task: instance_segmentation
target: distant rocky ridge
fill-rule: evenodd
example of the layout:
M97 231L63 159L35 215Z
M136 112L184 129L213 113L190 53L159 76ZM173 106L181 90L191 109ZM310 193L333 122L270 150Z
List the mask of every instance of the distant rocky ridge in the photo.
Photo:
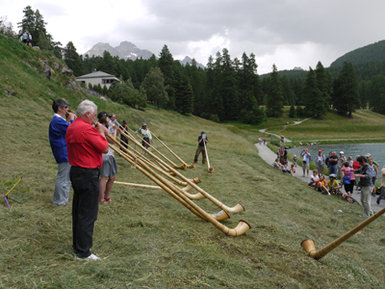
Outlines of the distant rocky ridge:
M104 51L109 52L112 56L116 56L122 59L127 59L134 60L140 58L145 59L149 59L154 53L148 50L139 48L133 43L126 41L124 41L119 44L119 46L113 47L108 43L104 43L100 42L96 44L89 50L84 54L90 56L103 56ZM182 60L178 61L183 65L190 64L191 66L193 60L187 56ZM204 65L200 64L201 63L196 63L197 67L204 68Z
M91 56L103 56L104 51L109 52L112 56L116 56L122 59L129 59L134 60L139 58L148 59L154 54L151 51L143 49L138 48L135 44L127 41L122 41L119 46L113 47L107 43L102 43L100 42L96 44L88 51L84 54Z

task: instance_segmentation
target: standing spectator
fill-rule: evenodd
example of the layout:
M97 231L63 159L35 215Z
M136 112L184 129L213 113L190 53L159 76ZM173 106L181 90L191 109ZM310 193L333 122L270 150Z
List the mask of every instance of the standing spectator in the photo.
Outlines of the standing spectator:
M377 178L378 170L377 166L373 163L373 159L369 158L368 159L368 164L369 166L372 170L372 184L374 188L375 184ZM374 191L371 192L374 194Z
M354 181L354 171L352 167L350 167L348 162L345 162L342 169L341 169L344 175L342 180L344 185L345 192L351 195L353 193Z
M278 150L277 154L279 161L281 164L285 164L285 149L283 145L281 145Z
M348 156L347 159L348 164L349 162L349 167L351 167L352 169L353 165L353 161L351 156Z
M27 45L28 45L29 39L28 33L29 34L27 31L23 33L21 38L23 43Z
M296 168L297 166L297 155L294 155L293 158L293 163Z
M126 148L128 147L128 138L124 135L128 133L128 128L126 120L123 120L120 129L123 133L120 134L120 141L121 139L120 143Z
M73 246L75 258L89 260L96 260L101 259L90 252L93 241L93 236L94 224L97 218L98 211L99 183L100 169L103 162L102 153L108 153L108 144L105 135L105 127L100 123L96 127L92 126L96 118L97 112L97 107L92 101L84 100L79 105L77 109L77 119L71 124L67 130L66 138L69 162L71 164L70 177L74 192L72 212Z
M33 46L32 39L32 34L30 33L28 33L28 46L32 47Z
M143 122L142 125L142 127L138 129L135 133L141 132L140 133L142 136L142 146L146 148L147 150L149 147L149 145L152 139L152 136L150 131L147 127L147 124Z
M346 159L344 155L344 153L345 152L341 151L340 152L337 164L337 178L338 178L342 180L343 176L343 173L341 169L342 169L343 165L346 161Z
M194 163L196 163L198 162L198 158L201 153L202 153L202 164L205 164L206 160L206 156L204 146L208 143L208 139L204 131L202 131L200 136L198 138L198 148L197 146L196 152L194 158Z
M116 114L113 113L110 115L107 114L107 115L109 119L109 124L108 124L111 136L112 135L115 139L118 136L119 132L119 125L117 121L116 120Z
M100 173L100 184L99 203L111 202L110 194L113 184L116 178L117 170L117 165L114 156L114 151L109 147L107 153L103 153L103 162L102 167ZM111 127L114 125L111 121L106 112L100 112L98 115L99 124L100 123L106 127L106 136L116 134L117 130Z
M381 182L380 195L377 199L376 202L379 206L381 199L385 199L385 164L381 170L382 177Z
M356 172L355 177L359 177L360 179L361 195L361 202L364 208L364 217L370 217L373 213L371 207L370 199L371 195L372 177L372 173L371 169L368 164L366 157L362 156L359 156L357 160L358 161L360 165L360 169Z
M307 176L309 176L309 172L310 168L309 167L310 163L310 159L311 157L308 148L307 148L301 152L302 159L303 177L305 177L305 172L307 172Z
M318 154L316 158L316 168L319 174L324 174L325 155L323 153L322 155L322 150L318 150Z
M332 174L337 174L337 168L338 158L335 151L333 151L329 157L329 177Z
M356 171L360 169L360 165L358 161L358 159L359 155L358 154L355 158L355 160L353 162L353 166L352 166L354 171ZM359 190L361 189L359 185L359 178L357 177L355 177L355 181L356 189Z
M49 126L49 138L52 151L55 159L58 164L58 169L53 199L53 204L60 206L68 204L70 187L71 187L71 183L69 174L71 166L68 161L67 148L65 137L69 124L74 121L75 117L73 113L68 112L68 104L67 100L61 98L53 101L52 108L55 114L54 115ZM64 118L68 115L67 120Z

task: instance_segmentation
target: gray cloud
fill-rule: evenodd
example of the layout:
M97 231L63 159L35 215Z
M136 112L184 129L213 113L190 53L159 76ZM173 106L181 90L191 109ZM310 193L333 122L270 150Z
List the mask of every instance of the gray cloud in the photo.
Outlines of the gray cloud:
M82 54L98 42L108 42L112 45L116 45L125 40L135 43L139 48L152 50L157 56L165 43L174 55L189 55L206 64L209 53L213 55L224 46L228 48L232 57L240 57L243 52L255 54L261 69L270 69L273 63L283 68L288 69L298 66L315 66L319 59L327 65L337 57L353 49L384 39L382 28L385 24L385 18L382 14L385 7L385 1L381 0L269 0L156 0L132 0L128 2L121 0L86 0L79 2L72 0L61 1L57 0L22 1L0 1L0 11L12 14L19 9L19 19L14 20L7 18L14 23L21 21L22 9L29 4L34 9L39 9L49 24L48 28L54 39L66 44L68 40L73 41L76 47L80 47ZM142 10L136 11L138 3L142 6ZM133 17L131 12L138 13L139 17Z

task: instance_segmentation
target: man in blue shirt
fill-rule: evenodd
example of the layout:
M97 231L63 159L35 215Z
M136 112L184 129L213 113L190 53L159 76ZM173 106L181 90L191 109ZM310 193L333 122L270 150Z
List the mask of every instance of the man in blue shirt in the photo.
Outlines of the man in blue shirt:
M53 203L58 206L67 204L68 202L71 183L69 175L70 167L67 154L67 145L65 141L66 132L68 127L73 121L75 118L75 114L68 111L68 102L64 99L57 99L53 101L52 108L55 113L49 127L49 138L52 151L55 159L58 164L58 170L53 199Z

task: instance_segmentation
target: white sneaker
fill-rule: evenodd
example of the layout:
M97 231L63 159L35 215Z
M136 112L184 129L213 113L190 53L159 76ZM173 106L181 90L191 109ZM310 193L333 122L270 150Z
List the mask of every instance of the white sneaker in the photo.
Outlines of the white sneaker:
M91 253L91 255L84 259L89 260L98 260L101 258Z
M75 259L80 260L87 260L85 261L94 260L98 260L101 258L97 256L92 253L91 252L91 256L90 254L89 256L85 258L81 258L75 255Z

